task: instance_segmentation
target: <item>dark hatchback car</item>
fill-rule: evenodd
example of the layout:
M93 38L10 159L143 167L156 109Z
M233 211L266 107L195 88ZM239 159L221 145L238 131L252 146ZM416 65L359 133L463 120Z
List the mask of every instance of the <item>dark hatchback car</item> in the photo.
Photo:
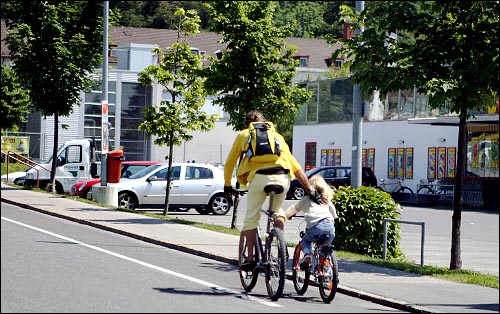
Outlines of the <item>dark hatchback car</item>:
M345 166L324 166L314 168L307 171L306 175L308 179L314 175L319 175L323 177L327 183L336 188L343 186L351 186L351 167ZM301 199L305 194L305 190L298 180L294 178L291 182L286 199ZM362 186L378 186L377 179L370 167L362 167Z

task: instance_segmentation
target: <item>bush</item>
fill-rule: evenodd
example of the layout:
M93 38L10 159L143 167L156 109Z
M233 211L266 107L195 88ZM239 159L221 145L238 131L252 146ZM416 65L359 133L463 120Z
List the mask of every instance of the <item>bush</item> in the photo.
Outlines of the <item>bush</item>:
M333 197L332 201L336 207L337 211L339 217L335 220L335 233L334 244L337 249L379 258L383 258L383 226L384 218L400 219L400 214L398 211L401 207L389 194L374 187L368 187L362 186L357 188L344 187L340 187ZM387 223L387 247L386 258L397 258L403 256L402 252L399 247L400 235L400 225L396 223Z

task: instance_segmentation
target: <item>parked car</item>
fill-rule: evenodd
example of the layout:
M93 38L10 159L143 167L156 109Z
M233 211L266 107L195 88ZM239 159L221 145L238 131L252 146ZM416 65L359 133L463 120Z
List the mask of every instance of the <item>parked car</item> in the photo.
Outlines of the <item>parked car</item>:
M305 172L308 179L314 175L319 175L323 177L328 184L336 188L343 186L351 186L351 167L345 166L324 166L322 167L316 167ZM298 200L303 198L305 194L305 190L298 180L296 179L291 181L290 187L287 193L287 199L296 199ZM367 186L377 186L377 179L370 167L362 167L362 185Z
M224 215L228 213L231 207L232 202L224 194L224 175L223 170L215 166L209 164L193 163L172 163L172 178L169 201L169 210L188 208L194 208L199 214L207 214ZM110 183L109 186L116 186L118 189L118 206L131 209L143 207L151 208L158 207L162 208L165 204L168 164L164 163L151 166L135 174L128 178L123 179L118 183Z
M8 183L13 183L17 185L24 185L24 183L26 175L26 171L20 171L16 172L13 172L8 174ZM1 181L3 182L7 182L7 174L1 176Z
M154 164L158 164L160 162L148 161L121 161L121 178L127 178L136 173ZM70 195L77 196L83 198L88 198L89 194L88 193L93 185L100 184L101 180L100 178L95 178L87 180L81 180L75 183L71 188Z

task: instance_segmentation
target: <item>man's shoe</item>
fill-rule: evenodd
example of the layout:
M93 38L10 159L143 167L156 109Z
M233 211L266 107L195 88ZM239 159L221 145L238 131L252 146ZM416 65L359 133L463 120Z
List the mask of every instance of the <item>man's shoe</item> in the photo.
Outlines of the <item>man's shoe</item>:
M252 271L256 268L257 264L256 261L252 260L254 261L246 261L241 264L241 269L244 271L248 272Z
M311 263L311 258L310 254L305 254L300 264L300 269L303 270L307 270L309 267L310 261Z

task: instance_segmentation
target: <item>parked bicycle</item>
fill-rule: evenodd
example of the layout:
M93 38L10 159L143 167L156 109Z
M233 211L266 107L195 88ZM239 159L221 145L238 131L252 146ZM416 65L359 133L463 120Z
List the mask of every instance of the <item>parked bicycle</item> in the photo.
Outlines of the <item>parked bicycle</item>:
M260 271L264 272L267 291L270 298L274 301L278 300L281 296L283 292L285 283L285 275L287 259L287 249L283 231L274 225L276 213L271 210L274 195L279 194L284 192L284 187L280 185L267 185L264 190L270 196L269 203L269 208L266 210L261 209L261 211L267 214L267 227L264 234L261 234L260 226L257 228L256 241L254 241L254 259L257 264L255 269L248 271L242 270L242 264L246 261L248 253L248 247L246 238L242 232L240 236L238 260L240 281L245 291L249 292L255 287L258 277ZM263 236L265 236L265 244L263 241Z
M402 179L397 177L397 181L393 182L387 182L386 179L380 179L381 183L377 188L378 188L388 193L392 196L396 195L400 195L406 193L413 195L414 195L414 193L412 189L402 184Z
M423 182L418 185L417 194L453 194L453 185L449 184L445 184L443 181L437 180L433 180L435 181L431 181Z
M326 303L330 303L335 297L338 287L339 281L338 264L333 245L327 246L319 245L324 241L321 239L313 243L313 253L309 267L300 264L300 262L304 256L302 249L302 240L297 244L294 251L292 266L292 277L295 290L299 295L303 295L307 291L309 284L311 273L314 277L314 281L318 285L321 298ZM301 230L299 234L302 239L305 235L305 231Z

